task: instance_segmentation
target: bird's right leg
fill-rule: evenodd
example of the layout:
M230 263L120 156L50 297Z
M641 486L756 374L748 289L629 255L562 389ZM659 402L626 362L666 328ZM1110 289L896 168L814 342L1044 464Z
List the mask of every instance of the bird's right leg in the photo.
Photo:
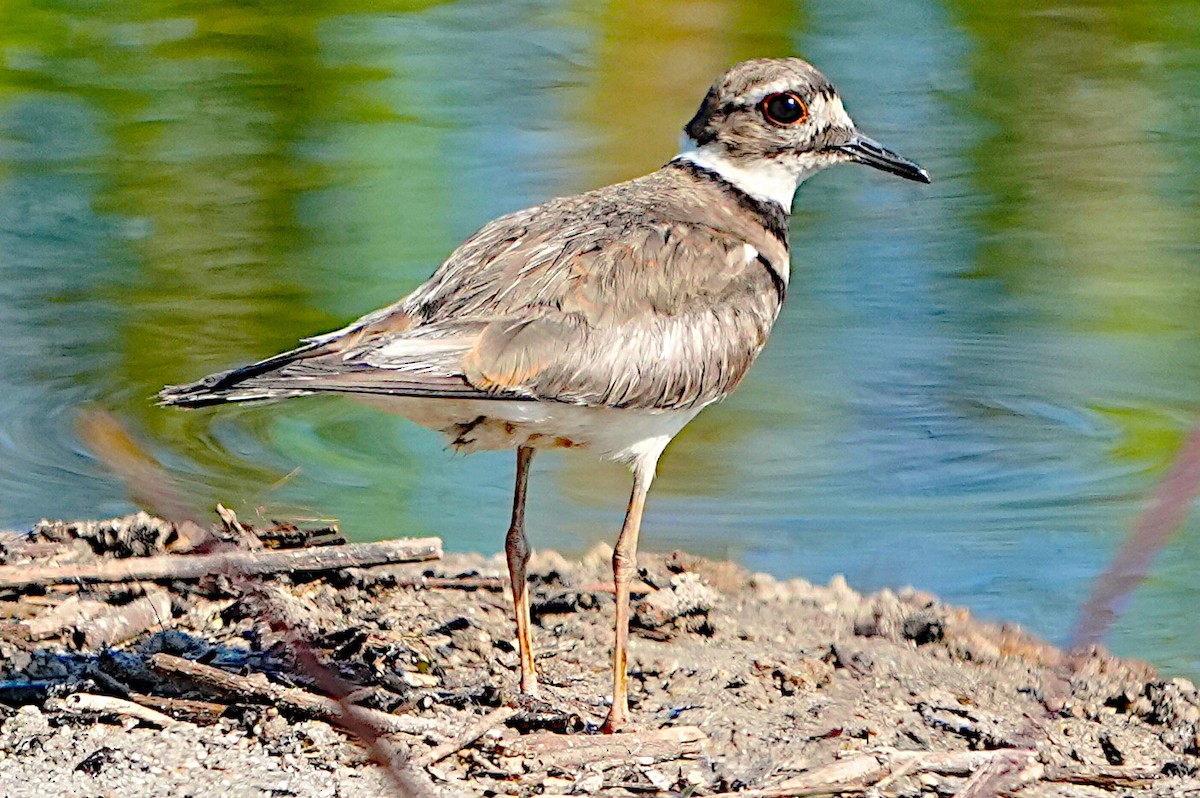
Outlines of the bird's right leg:
M615 636L613 655L613 697L609 712L601 728L604 733L618 732L628 721L628 707L627 644L630 616L630 589L632 580L637 571L636 555L639 533L647 494L654 476L657 461L656 457L643 459L634 466L634 484L624 524L615 547L613 557L614 587L616 603Z
M524 528L524 521L529 468L534 451L532 447L517 448L517 461L512 522L507 535L505 548L515 612L520 664L520 692L527 696L536 696L538 692L538 682L534 662L530 615L530 607L526 571L530 551Z

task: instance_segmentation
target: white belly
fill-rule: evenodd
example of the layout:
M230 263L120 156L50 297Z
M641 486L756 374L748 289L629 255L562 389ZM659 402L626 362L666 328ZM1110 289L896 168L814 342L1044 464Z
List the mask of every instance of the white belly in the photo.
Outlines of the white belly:
M649 457L657 458L667 444L702 408L672 409L630 409L581 406L555 402L428 399L401 397L370 397L363 400L387 411L402 415L420 425L443 432L451 438L452 445L465 451L490 450L528 446L536 448L584 448L603 458L629 463Z

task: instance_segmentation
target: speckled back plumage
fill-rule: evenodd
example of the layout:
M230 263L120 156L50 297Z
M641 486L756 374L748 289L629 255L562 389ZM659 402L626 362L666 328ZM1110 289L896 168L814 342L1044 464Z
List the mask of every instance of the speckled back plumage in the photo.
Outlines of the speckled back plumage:
M785 218L729 202L729 185L675 163L647 176L573 197L561 198L494 220L460 246L425 284L401 301L271 362L214 376L163 395L170 404L198 404L252 398L267 399L326 391L462 398L534 399L610 407L675 408L703 406L726 395L743 377L763 345L780 308L788 274Z

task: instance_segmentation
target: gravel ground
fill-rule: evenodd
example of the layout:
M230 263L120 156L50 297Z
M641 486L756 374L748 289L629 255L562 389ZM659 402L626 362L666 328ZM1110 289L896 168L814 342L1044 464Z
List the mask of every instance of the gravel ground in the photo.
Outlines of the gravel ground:
M516 659L501 559L456 554L432 564L343 571L304 581L276 578L249 586L220 574L200 584L171 584L172 618L161 627L113 649L87 650L71 634L33 643L9 633L0 638L3 720L0 730L0 796L365 796L399 794L355 737L289 705L221 694L185 678L168 678L150 665L168 654L315 694L324 684L293 643L297 639L340 678L361 687L354 701L416 725L386 738L418 788L441 795L707 795L752 789L788 794L1095 796L1200 794L1200 695L1187 680L1160 678L1152 668L1098 651L1069 655L1014 628L983 623L918 591L861 595L836 579L826 587L750 574L733 565L683 555L646 555L631 654L634 736L616 739L586 734L606 710L613 602L604 585L609 551L598 550L575 562L546 551L533 559L535 637L547 700L504 710L514 702ZM80 712L69 697L80 694L174 701L165 729L114 711ZM491 728L426 767L411 762L490 716Z
M140 728L76 719L69 721L27 705L6 721L0 732L0 794L10 798L40 798L44 796L177 796L181 798L221 796L304 796L318 797L387 795L387 779L380 767L364 767L362 753L321 721L296 723L274 739L253 736L234 722L204 727L185 724L166 730Z

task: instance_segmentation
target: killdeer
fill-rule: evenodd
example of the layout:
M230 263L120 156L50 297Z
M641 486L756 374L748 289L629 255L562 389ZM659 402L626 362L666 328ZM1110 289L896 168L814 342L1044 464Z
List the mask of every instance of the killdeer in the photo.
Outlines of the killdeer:
M611 731L627 723L626 655L630 589L644 504L661 454L672 438L705 407L726 397L741 381L765 343L789 288L789 209L801 181L840 162L865 164L907 179L929 183L928 172L858 132L829 80L804 60L754 59L736 65L717 80L686 127L683 148L669 163L649 175L575 196L560 198L492 220L453 252L430 279L406 297L333 332L306 339L297 349L159 393L162 404L192 407L328 393L355 394L445 434L461 450L516 449L516 482L506 552L515 609L522 694L538 692L525 576L529 550L524 530L527 479L534 451L550 448L582 449L630 466L633 490L613 556L616 604L612 702L603 729Z

